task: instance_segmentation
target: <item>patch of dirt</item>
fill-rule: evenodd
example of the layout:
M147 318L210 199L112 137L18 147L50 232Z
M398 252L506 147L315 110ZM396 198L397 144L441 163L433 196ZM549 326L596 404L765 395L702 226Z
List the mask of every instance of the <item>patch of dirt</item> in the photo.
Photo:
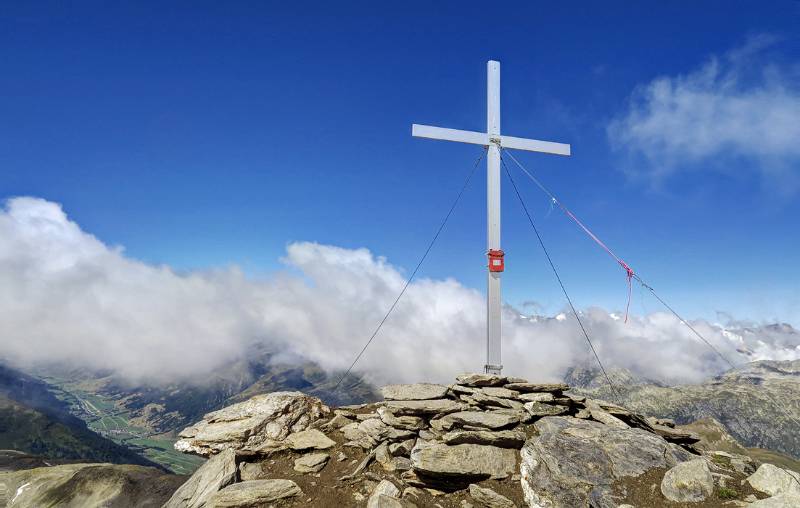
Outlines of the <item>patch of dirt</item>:
M726 481L726 488L721 489L715 480L714 493L703 502L687 503L672 502L663 497L660 490L660 486L667 469L661 468L655 468L638 477L630 477L618 482L614 486L614 494L619 496L618 504L629 504L639 508L719 508L729 501L736 500L741 500L750 495L754 495L757 499L762 499L768 496L756 491L744 480L746 476L736 472L729 471L724 473L734 478Z

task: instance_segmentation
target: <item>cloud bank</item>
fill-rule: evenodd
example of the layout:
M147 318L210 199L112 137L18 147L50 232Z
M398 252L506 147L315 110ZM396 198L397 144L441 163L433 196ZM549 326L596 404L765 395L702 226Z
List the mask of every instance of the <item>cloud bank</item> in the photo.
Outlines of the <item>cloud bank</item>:
M800 84L798 66L771 63L766 50L777 41L770 36L762 35L750 39L745 45L720 57L714 56L699 68L685 75L659 77L635 90L630 99L626 112L613 120L607 130L612 147L631 156L630 172L635 175L649 177L656 183L677 172L711 170L726 173L745 169L757 174L765 185L784 194L800 190L800 172L797 164L800 160ZM747 161L746 165L730 165L731 158Z
M266 348L288 358L303 357L331 370L346 369L404 284L404 272L365 249L352 250L313 243L289 244L284 261L289 268L261 281L246 277L237 267L182 274L166 266L152 266L128 257L121 248L107 246L68 218L59 204L23 196L7 201L0 213L0 359L24 367L54 364L114 372L131 382L152 384L198 380L244 357L255 347ZM460 372L481 370L484 359L485 309L482 294L452 279L415 281L356 369L376 383L426 380L447 381ZM587 309L583 316L600 355L609 366L625 367L657 381L695 381L724 370L726 366L671 316L659 313L633 318L627 324L602 309ZM511 307L504 308L504 356L507 374L557 380L569 366L593 364L584 340L573 318L524 316ZM756 358L800 358L800 338L791 328L765 335L756 328L746 334L701 322L694 323L728 358L738 362ZM752 350L747 357L736 350Z

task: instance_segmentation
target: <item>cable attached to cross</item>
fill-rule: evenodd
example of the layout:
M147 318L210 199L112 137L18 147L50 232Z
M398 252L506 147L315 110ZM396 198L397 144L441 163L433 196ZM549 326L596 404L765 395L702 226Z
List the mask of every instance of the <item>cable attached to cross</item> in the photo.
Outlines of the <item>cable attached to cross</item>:
M469 185L475 173L478 166L483 159L486 153L485 147L472 167L464 183L443 219L416 266L406 281L402 289L377 326L372 334L346 371L343 373L334 387L333 391L337 390L347 376L355 366L366 350L375 338L393 311L408 288L442 232L449 219Z
M636 274L629 264L617 255L579 219L546 187L517 160L509 151L503 150L503 154L508 155L511 160L546 194L550 197L551 203L555 203L561 209L564 214L574 222L597 244L608 254L622 267L626 274L628 292L624 322L627 324L632 293L632 279L636 277Z

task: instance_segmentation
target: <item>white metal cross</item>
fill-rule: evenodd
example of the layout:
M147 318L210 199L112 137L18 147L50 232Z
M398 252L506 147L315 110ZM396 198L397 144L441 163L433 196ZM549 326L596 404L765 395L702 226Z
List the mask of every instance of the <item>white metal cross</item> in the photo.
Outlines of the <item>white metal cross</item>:
M500 149L514 149L570 156L570 145L566 144L513 137L500 134L500 62L490 60L487 64L487 132L477 132L414 124L412 126L412 136L425 138L460 142L488 146L487 165L487 245L489 258L487 292L487 358L484 372L491 374L500 374L502 370L501 355L501 274L504 268L503 252L500 247Z

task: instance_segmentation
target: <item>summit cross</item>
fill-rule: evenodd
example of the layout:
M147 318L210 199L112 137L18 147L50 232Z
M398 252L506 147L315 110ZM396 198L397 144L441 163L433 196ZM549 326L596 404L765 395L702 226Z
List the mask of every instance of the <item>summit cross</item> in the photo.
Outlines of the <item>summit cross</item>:
M500 149L514 149L570 156L570 145L559 143L514 137L500 134L500 62L490 60L487 64L487 132L476 132L416 124L412 124L412 136L480 145L488 147L487 162L487 247L488 251L487 314L487 358L484 369L487 374L501 374L502 369L501 354L501 274L504 269L504 254L500 247L501 216L500 207Z

